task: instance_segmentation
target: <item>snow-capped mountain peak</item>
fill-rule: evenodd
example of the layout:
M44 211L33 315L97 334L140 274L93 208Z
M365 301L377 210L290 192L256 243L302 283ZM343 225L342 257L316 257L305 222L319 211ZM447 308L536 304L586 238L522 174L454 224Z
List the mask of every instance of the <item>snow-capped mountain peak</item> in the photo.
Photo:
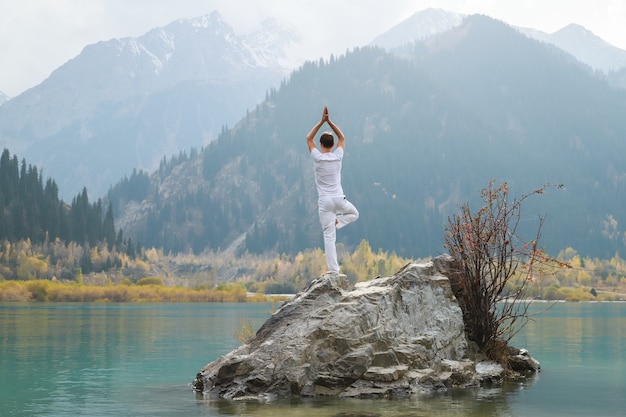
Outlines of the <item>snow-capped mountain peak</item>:
M416 40L422 40L460 25L466 15L435 8L429 8L424 10L417 12L394 27L375 38L369 45L379 46L388 49L399 47Z
M266 67L287 66L294 66L289 63L287 51L290 46L297 43L301 40L301 36L295 27L287 23L274 18L270 18L263 21L259 30L247 35L243 39L243 43L248 47L249 51L256 59L258 65Z
M268 88L278 85L291 69L282 63L287 47L298 39L294 29L275 19L267 20L254 34L238 35L217 11L196 18L175 20L165 26L155 28L138 37L113 38L86 46L81 53L58 68L44 82L2 105L0 113L0 139L4 145L47 170L71 196L85 185L96 195L102 195L106 187L134 168L153 170L163 155L175 154L178 150L202 146L215 138L224 125L234 124L242 114L262 100ZM56 150L72 148L71 160L81 162L68 169L69 153ZM98 148L97 154L89 150Z
M214 11L209 14L194 18L190 19L189 21L193 27L204 28L204 29L212 27L215 28L227 28L227 30L232 31L229 24L226 22L218 11ZM185 22L185 19L179 19L178 22Z

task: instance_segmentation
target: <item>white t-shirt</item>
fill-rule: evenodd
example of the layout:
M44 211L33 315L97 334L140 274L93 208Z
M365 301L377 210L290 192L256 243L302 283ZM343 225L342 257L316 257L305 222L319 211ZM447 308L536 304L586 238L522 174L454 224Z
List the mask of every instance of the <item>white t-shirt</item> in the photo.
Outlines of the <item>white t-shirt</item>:
M343 147L337 147L334 151L325 153L320 152L316 147L310 151L314 161L315 180L319 197L326 196L344 196L341 184L341 178L342 160L344 153Z

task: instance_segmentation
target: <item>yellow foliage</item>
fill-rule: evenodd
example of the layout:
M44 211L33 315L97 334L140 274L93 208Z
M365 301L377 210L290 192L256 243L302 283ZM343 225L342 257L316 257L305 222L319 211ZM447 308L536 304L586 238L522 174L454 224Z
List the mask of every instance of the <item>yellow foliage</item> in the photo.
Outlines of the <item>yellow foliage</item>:
M91 261L94 264L98 263L100 259L99 251L97 246L94 246L92 250L90 255Z
M162 286L163 284L163 278L161 277L146 277L139 279L136 284L140 286L147 285L158 285Z
M48 267L47 263L41 259L32 256L28 256L22 253L22 254L18 259L17 275L18 279L23 280L32 280L37 279L44 278L47 271Z
M4 282L0 282L0 302L22 302L29 301L31 297L31 294L25 286L21 283L14 281L8 281Z
M581 288L574 289L568 288L566 292L565 301L579 302L580 301L594 301L595 297L590 292L589 288L579 287Z
M164 255L162 250L153 248L145 250L140 257L133 260L113 247L110 251L105 244L89 248L93 267L89 272L80 270L80 260L84 258L86 248L71 242L66 244L57 239L46 246L33 244L28 239L14 243L0 240L0 280L44 281L48 284L35 283L30 289L24 286L9 286L0 288L0 300L31 300L52 301L56 300L143 301L149 300L206 301L255 301L265 299L262 295L248 298L246 288L259 293L269 282L290 284L297 290L303 289L314 279L326 270L326 257L321 247L307 250L293 256L284 254L278 256L245 254L239 256L229 253L207 251L198 255L191 253ZM605 260L583 257L570 247L559 254L559 259L573 266L568 269L533 271L529 295L555 299L585 300L589 295L574 291L578 286L594 287L604 299L626 299L626 261L617 254L612 258ZM373 249L365 239L352 249L338 243L338 253L342 272L348 275L350 282L354 282L392 275L408 262L421 260L400 257L395 254ZM220 281L216 271L237 270L236 283L214 286ZM84 290L62 283L65 279L86 284ZM58 277L60 287L51 286L50 277ZM139 288L131 283L139 278L151 280L139 280ZM119 283L126 287L124 291L111 283ZM172 283L193 289L173 287ZM156 284L161 288L148 288ZM107 290L95 289L109 286ZM177 271L192 271L181 274Z
M136 259L130 264L132 264L132 268L131 268L134 274L139 275L143 275L147 274L150 270L150 265L146 262L142 260L138 259Z
M246 343L254 336L256 332L250 320L246 322L240 319L241 329L235 329L235 333L234 337L242 343Z
M9 281L0 283L0 301L40 301L63 302L244 302L248 301L245 287L237 284L226 285L219 289L172 287L166 287L162 285L148 285L130 286L125 284L113 286L82 285L75 283L65 283L42 280L32 281ZM267 297L259 296L249 301L268 301Z
M51 284L50 282L42 280L35 280L33 281L29 281L25 283L26 287L31 295L31 299L35 301L48 301L48 290Z
M563 298L563 294L561 292L560 287L558 284L554 284L544 289L544 290L542 294L542 298L546 300L558 300Z
M579 270L577 274L577 280L579 284L584 285L589 285L592 283L592 279L590 274L587 271L583 270Z
M150 248L152 249L147 249L145 252L145 256L148 262L152 263L153 264L158 262L159 256L157 250L154 248Z

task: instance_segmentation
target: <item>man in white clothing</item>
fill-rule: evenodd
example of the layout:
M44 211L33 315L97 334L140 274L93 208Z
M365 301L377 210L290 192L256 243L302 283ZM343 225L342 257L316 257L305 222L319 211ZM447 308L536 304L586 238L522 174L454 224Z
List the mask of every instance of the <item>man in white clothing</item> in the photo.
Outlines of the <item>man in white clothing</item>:
M328 274L339 274L339 269L336 250L336 230L341 228L358 219L359 214L355 206L346 199L342 189L341 180L342 159L344 154L345 140L343 133L330 119L327 107L325 105L321 120L316 124L307 136L308 147L314 162L315 178L317 188L319 216L323 231L325 253L327 258ZM314 139L318 131L324 123L328 124L337 137L337 144L334 150L334 138L332 132L323 132L320 138L321 151L317 149Z

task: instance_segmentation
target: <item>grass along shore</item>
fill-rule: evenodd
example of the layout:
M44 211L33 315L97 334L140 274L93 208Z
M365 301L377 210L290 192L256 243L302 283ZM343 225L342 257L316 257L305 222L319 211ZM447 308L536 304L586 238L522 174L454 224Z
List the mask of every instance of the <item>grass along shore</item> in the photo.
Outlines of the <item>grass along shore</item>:
M56 282L44 280L34 280L32 281L6 281L0 282L0 302L257 302L276 301L276 297L272 297L261 294L249 295L245 287L240 284L223 284L213 288L203 288L167 287L161 284L153 282L142 283L140 279L137 284L122 283L115 285L85 285L77 283Z
M61 282L45 280L15 281L16 280L0 281L0 302L271 302L288 300L292 296L285 294L265 294L258 292L250 292L243 283L224 283L211 288L201 287L165 286L159 278L150 277L141 279L134 284L128 280L115 284L100 285L71 282ZM529 291L529 295L537 301L626 301L626 293L615 290L602 290L581 286L575 288L555 286L548 293L549 297L542 297L540 292Z

